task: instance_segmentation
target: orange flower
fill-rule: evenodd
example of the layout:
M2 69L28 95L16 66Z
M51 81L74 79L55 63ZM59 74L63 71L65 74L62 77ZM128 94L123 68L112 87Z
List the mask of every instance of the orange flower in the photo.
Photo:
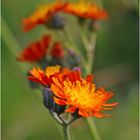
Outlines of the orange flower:
M63 9L65 5L66 4L62 4L59 0L57 2L52 4L44 5L38 8L30 17L23 19L23 29L24 31L28 31L30 30L37 25L42 24L44 24L48 22L53 16L55 14L63 10Z
M46 87L46 86L50 86L52 83L52 77L57 75L59 72L59 77L62 81L64 79L66 74L69 73L70 70L66 68L62 68L58 65L54 66L50 66L45 68L47 69L44 71L39 68L32 68L34 69L29 72L29 73L32 75L28 77L28 79L34 82L40 83L41 84Z
M22 61L32 62L36 62L40 60L46 55L49 44L50 44L51 38L49 35L45 35L40 41L32 43L26 48L21 52L20 56L17 57L17 60Z
M68 112L73 113L77 110L78 110L78 114L84 117L86 117L95 116L99 118L106 117L110 117L110 115L102 113L101 111L104 110L112 110L114 106L115 106L119 103L106 103L114 94L110 92L105 91L103 88L96 89L96 87L94 83L92 83L92 76L90 75L85 78L87 79L84 79L80 77L80 72L76 70L68 74L67 79L61 80L57 77L56 76L52 78L53 82L53 83L51 86L51 88L54 94L55 94L54 99L55 102L60 105L67 105L70 107L65 111Z
M60 42L55 42L51 51L51 56L57 58L63 58L64 56L64 51Z
M108 13L104 10L101 9L95 5L86 1L82 0L79 1L81 2L75 3L67 3L67 4L64 8L64 12L70 14L74 14L72 15L78 16L82 18L89 18L94 20L107 19L108 15Z

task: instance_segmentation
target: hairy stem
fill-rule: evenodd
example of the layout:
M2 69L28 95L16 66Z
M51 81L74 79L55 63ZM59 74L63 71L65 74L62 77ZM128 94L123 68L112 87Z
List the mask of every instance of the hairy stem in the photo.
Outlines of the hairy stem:
M94 62L95 52L96 42L97 34L96 32L92 32L90 33L90 37L89 39L85 38L85 37L82 33L81 37L83 41L83 43L85 46L87 54L88 60L86 66L86 74L88 74L92 73L93 64ZM88 126L90 131L93 138L93 139L97 140L101 140L100 136L97 129L93 118L88 118L87 117L86 122Z
M67 28L65 28L64 31L64 33L68 40L71 45L71 46L75 51L79 56L80 54L80 58L81 57L84 64L86 63L86 62L83 55L77 45L72 36Z
M64 136L64 140L71 140L69 127L71 126L67 125L63 125L63 130Z
M89 42L88 53L87 51L88 55L88 67L87 72L92 73L93 63L94 63L95 51L96 42L97 34L95 33L94 32L91 36L91 37L89 41L90 43Z

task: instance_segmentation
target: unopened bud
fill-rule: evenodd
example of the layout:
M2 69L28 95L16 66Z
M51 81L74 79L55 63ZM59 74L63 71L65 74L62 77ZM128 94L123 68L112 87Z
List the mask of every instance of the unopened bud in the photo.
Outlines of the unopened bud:
M44 88L43 93L43 102L46 108L47 108L52 112L57 112L55 113L60 114L64 112L65 108L65 106L61 106L55 103L53 99L53 93L50 88Z

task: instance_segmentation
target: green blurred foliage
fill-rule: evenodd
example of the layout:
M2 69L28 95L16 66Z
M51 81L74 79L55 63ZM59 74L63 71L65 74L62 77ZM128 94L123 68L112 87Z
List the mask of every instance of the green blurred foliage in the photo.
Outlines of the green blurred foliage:
M116 97L115 98L120 104L118 108L112 112L115 117L110 119L106 118L102 119L95 119L99 131L103 140L138 140L138 5L136 1L114 0L115 1L107 0L103 0L102 2L105 8L109 11L110 17L108 21L101 22L98 34L94 66L94 72L92 73L102 70L102 75L108 72L105 68L110 68L112 81L116 81L113 78L116 73L121 75L117 68L118 64L131 76L127 78L125 74L121 78L125 80L117 79L121 82L113 83L107 88L115 92ZM25 72L22 71L15 58L8 48L6 43L2 40L2 88L2 140L54 140L63 139L61 128L49 115L47 111L42 104L41 95L30 89L25 76ZM5 20L20 46L23 47L33 40L39 39L44 32L45 34L44 27L38 27L27 33L22 32L21 27L21 22L23 18L28 16L38 5L46 3L46 0L42 0L36 1L32 0L28 1L18 0L2 0L2 16ZM88 128L82 119L72 124L71 128L73 140L91 140ZM105 78L106 82L111 79ZM127 63L128 69L125 68ZM100 78L99 81L104 80ZM115 67L116 71L112 68ZM97 79L99 78L97 74Z

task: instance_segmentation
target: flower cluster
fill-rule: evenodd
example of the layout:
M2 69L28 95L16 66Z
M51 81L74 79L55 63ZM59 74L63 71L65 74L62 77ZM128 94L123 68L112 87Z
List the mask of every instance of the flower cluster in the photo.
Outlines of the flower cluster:
M43 90L42 94L43 98L43 102L45 106L50 112L54 117L54 113L57 114L57 117L64 121L60 116L61 114L70 113L72 118L89 117L94 116L98 118L109 117L112 116L103 112L105 110L112 110L117 106L118 102L111 103L107 103L110 98L115 94L107 91L103 88L97 88L93 80L93 75L88 75L84 78L81 76L84 69L88 73L89 66L92 67L91 60L94 59L90 57L94 54L94 48L91 38L94 31L91 27L94 22L100 20L104 20L108 18L108 13L104 10L92 3L81 0L78 2L73 3L69 2L62 2L61 0L57 0L56 2L49 4L41 6L32 14L28 17L23 19L22 23L23 25L23 31L27 32L39 25L44 25L45 29L50 31L54 30L50 34L45 35L38 41L32 43L27 46L21 53L17 58L20 61L34 62L40 65L27 72L29 81L39 84L43 85ZM66 29L68 28L66 23L68 23L63 16L68 14L76 17L80 21L82 18L82 21L90 21L90 24L87 24L89 31L85 31L90 34L88 35L89 39L83 39L83 42L80 42L83 38L83 34L79 37L73 39L70 35L67 34ZM79 26L83 26L81 23L76 21ZM79 40L75 43L73 43L75 39ZM59 33L64 37L62 39ZM58 40L55 40L57 36ZM62 41L58 41L59 38ZM82 47L84 45L84 49Z
M64 25L63 21L62 21L60 16L57 14L64 13L69 14L77 16L81 18L88 18L94 20L98 20L107 19L108 15L106 11L101 9L95 5L91 3L87 2L86 2L82 0L79 2L78 3L62 2L58 0L56 3L40 6L32 15L27 18L23 19L23 29L24 31L28 31L35 27L36 26L41 24L49 26L51 22L52 26L53 25L54 29L58 28L62 28Z
M106 117L110 117L110 115L106 114L103 113L102 110L111 110L118 104L117 102L113 103L105 103L114 95L112 92L108 92L106 91L102 88L97 89L95 83L92 83L92 80L93 76L89 75L85 78L81 78L81 73L79 69L73 70L68 69L66 68L62 68L59 66L54 66L50 67L47 67L45 71L45 72L38 68L39 69L34 68L34 69L30 71L31 76L28 79L41 84L46 88L46 87L50 90L49 95L51 91L51 94L52 102L56 102L55 103L64 107L68 106L68 108L64 111L66 112L75 113L75 111L78 111L78 115L81 116L86 117L95 116L99 118Z
M65 21L62 17L63 14L70 14L83 19L89 19L94 21L97 20L102 20L107 19L108 15L108 13L97 6L96 5L89 2L85 2L84 0L80 0L82 1L76 3L64 2L57 0L56 2L40 6L35 12L28 17L23 19L22 24L23 22L23 30L26 32L32 29L38 25L45 25L45 27L47 27L51 29L63 29L65 25ZM68 59L72 57L71 56L68 52L64 53L64 48L63 50L62 46L65 47L59 40L55 41L52 46L52 39L51 35L45 35L38 41L29 44L21 53L17 58L19 61L36 62L42 65L45 61L47 65L57 65L57 64L61 65L65 65L65 63L68 63L69 67L73 67L79 65L80 65L79 59L81 59L80 56L76 55L76 57L72 56L74 59ZM65 60L68 62L63 62L62 58L66 57L63 60ZM50 61L50 60L50 55L52 59L52 61ZM46 55L48 56L46 59Z

